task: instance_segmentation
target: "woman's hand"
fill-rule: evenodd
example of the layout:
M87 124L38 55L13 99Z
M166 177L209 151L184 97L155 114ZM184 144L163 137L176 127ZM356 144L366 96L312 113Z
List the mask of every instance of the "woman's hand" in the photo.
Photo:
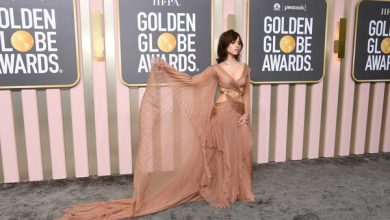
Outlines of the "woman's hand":
M249 128L249 115L247 114L243 114L240 118L237 123L238 128L242 131L243 131Z

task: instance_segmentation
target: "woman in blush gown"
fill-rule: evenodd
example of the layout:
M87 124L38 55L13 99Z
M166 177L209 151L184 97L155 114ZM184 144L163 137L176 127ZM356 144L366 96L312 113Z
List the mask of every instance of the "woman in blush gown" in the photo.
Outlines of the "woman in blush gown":
M128 217L144 215L164 210L184 203L203 200L215 207L226 208L236 201L243 201L252 202L256 200L252 190L252 144L251 129L249 124L250 114L250 68L245 64L239 62L242 43L240 35L232 29L223 33L219 39L217 64L210 66L200 73L192 77L182 72L178 71L162 60L157 60L153 62L146 89L141 105L140 114L140 139L138 147L134 175L134 190L132 198L77 205L71 207L64 210L64 215L58 219L120 219ZM220 91L220 95L216 98L217 87Z

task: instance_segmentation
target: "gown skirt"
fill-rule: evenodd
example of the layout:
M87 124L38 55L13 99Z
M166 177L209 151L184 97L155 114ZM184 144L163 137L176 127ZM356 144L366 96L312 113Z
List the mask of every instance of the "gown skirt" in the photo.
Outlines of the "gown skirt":
M201 189L201 195L208 203L215 207L225 208L235 201L254 201L254 196L252 193L252 152L251 135L248 130L241 130L236 126L239 119L244 112L244 107L243 103L234 98L227 96L228 100L220 103L216 103L213 108L206 143L206 155L208 167L212 177L209 183Z

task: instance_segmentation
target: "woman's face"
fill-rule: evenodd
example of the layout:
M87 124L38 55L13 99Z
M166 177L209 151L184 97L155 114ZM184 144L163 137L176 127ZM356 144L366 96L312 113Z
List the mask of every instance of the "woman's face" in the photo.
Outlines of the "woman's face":
M238 38L236 40L231 42L227 48L227 53L232 55L235 56L239 54L241 50L242 46L241 42L240 37L236 37Z

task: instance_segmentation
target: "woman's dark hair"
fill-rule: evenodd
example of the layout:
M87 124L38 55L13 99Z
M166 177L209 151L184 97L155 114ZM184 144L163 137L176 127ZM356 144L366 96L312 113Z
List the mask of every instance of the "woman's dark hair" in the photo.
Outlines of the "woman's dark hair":
M230 44L231 43L237 40L237 38L239 38L241 42L241 48L243 47L242 40L241 36L236 32L232 29L222 33L219 39L217 52L218 58L216 59L217 63L220 63L226 60L228 55L227 50L227 49ZM240 59L240 53L238 53L235 57L235 58L238 62Z

